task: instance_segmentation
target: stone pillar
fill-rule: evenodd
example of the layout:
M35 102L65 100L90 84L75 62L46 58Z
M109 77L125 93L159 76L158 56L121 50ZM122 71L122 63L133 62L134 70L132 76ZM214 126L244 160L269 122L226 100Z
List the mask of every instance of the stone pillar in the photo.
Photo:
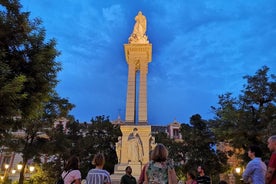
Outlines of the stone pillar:
M142 62L140 62L140 80L139 97L139 111L138 124L143 125L143 124L147 124L148 120L147 119L147 79L148 65L146 61Z
M151 138L151 126L149 125L137 125L139 126L131 125L123 125L120 128L122 133L122 137L121 158L121 162L116 165L114 170L114 174L112 176L112 184L114 180L115 181L119 181L120 177L125 174L125 169L128 165L132 167L132 175L138 180L140 174L143 166L145 164L149 161L150 142ZM135 162L131 161L128 160L128 144L129 146L128 138L131 133L132 133L134 128L136 128L142 143L143 151L143 156L142 161Z
M125 120L126 124L133 124L135 123L136 111L136 74L135 62L133 61L131 62L129 62L128 69L128 80L127 95L126 112Z
M149 43L145 44L124 44L125 54L126 60L129 66L127 95L126 110L125 123L131 125L136 125L135 119L136 121L136 114L138 114L138 124L141 125L148 125L147 112L147 79L148 67L148 63L151 62L152 56L152 45ZM136 72L140 71L140 75L139 96L139 102L138 113L136 111Z

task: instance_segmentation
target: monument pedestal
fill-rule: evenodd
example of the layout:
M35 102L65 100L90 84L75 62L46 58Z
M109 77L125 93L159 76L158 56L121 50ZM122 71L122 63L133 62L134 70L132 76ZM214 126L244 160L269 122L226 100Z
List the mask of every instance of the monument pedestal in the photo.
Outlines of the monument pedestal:
M121 153L120 157L121 163L119 163L115 166L114 170L114 174L111 175L112 184L116 184L120 182L121 177L125 174L125 170L128 165L132 168L132 174L136 179L138 183L138 181L142 168L149 160L150 143L151 135L151 126L149 125L123 125L120 127L122 134L122 140ZM138 134L142 143L143 153L142 161L133 161L129 160L129 144L128 139L129 137L132 133L134 129L137 129L137 136Z

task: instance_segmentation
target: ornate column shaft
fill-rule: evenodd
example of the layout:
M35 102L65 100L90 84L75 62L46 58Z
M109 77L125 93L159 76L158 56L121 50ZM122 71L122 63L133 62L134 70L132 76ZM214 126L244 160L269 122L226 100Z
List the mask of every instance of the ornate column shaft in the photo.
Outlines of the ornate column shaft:
M148 62L146 61L140 61L140 79L139 96L139 109L138 124L143 125L143 124L147 124L148 120L147 119L147 78L148 66Z
M127 62L129 66L127 99L126 106L126 115L125 119L127 124L136 124L135 122L136 118L136 114L138 114L138 125L145 125L148 123L147 114L147 82L148 64L151 60L152 54L152 44L125 44L125 54ZM136 112L136 76L136 72L140 70L140 77L139 94L138 98L139 102L138 107L138 112Z
M126 124L134 124L135 122L136 112L135 114L136 108L136 75L135 62L130 62L128 68L128 83L126 108L126 113L125 120Z

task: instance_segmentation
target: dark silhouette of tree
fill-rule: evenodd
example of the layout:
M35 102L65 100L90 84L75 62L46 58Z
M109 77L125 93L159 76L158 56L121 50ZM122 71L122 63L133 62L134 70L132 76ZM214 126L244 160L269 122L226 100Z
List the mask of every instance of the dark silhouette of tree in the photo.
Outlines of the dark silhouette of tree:
M223 141L229 144L235 148L241 148L245 150L251 145L259 145L265 152L269 153L266 146L267 138L276 132L276 108L275 104L276 100L276 77L272 74L269 78L268 74L269 68L264 66L252 76L247 75L243 78L247 80L247 84L244 85L240 95L238 97L234 97L230 92L219 96L219 107L212 107L216 117L214 120L210 121L210 125L219 141ZM242 155L244 162L248 162L248 157L246 152ZM268 154L263 158L269 158Z
M208 122L205 120L203 120L199 114L191 116L189 124L181 124L181 130L182 136L184 143L186 152L185 155L185 160L184 169L186 172L190 170L196 170L199 165L204 166L208 175L212 176L214 181L218 177L218 173L222 173L228 169L227 158L225 154L216 149L216 140L214 134L208 126Z
M47 141L41 136L41 132L44 132L46 128L51 127L52 120L58 116L66 114L74 106L64 99L61 99L55 92L55 88L58 81L57 74L61 69L61 64L55 60L59 53L55 48L56 44L55 39L45 40L45 31L41 24L41 20L37 19L29 20L29 12L21 12L21 5L18 0L2 0L0 3L0 67L1 71L0 84L0 95L1 99L0 106L0 137L4 135L5 139L1 139L2 143L12 151L21 153L23 158L23 167L20 174L19 184L22 184L24 179L24 170L29 159L39 156L43 152L43 148ZM60 107L59 111L55 109L58 113L54 114L50 107L49 103L52 102L52 108L55 102L56 107ZM22 130L23 135L14 134L17 130ZM57 106L62 104L66 106Z

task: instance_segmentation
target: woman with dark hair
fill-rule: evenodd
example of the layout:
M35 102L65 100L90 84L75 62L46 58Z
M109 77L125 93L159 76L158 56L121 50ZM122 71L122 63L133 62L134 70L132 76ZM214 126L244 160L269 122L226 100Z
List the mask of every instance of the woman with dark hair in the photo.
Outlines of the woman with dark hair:
M197 184L196 178L193 172L191 172L191 171L187 173L187 182L186 180L185 184Z
M170 159L168 159L168 151L166 147L162 144L157 144L151 154L151 160L148 164L147 168L146 169L145 180L145 184L152 183L176 184L177 182L177 177L174 168L173 161Z
M76 156L72 156L67 162L67 163L61 176L62 176L63 180L64 180L64 184L81 184L81 174L79 170L79 160Z

